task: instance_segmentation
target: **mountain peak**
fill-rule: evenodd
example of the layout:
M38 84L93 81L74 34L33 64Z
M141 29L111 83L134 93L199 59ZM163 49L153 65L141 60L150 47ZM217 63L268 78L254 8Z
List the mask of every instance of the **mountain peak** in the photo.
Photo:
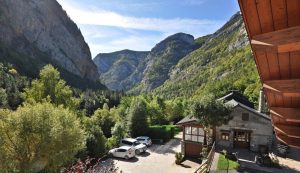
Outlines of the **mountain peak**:
M180 32L169 36L159 43L158 44L162 43L163 44L167 42L175 40L179 40L187 43L188 44L194 44L194 36L192 36L192 35Z

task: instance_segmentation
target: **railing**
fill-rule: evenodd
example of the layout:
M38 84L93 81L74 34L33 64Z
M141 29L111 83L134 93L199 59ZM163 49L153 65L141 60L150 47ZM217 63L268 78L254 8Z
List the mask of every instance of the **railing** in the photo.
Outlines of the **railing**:
M214 142L210 151L208 155L208 160L207 158L208 163L207 161L208 167L207 171L208 173L211 167L211 165L213 161L215 153L215 142Z
M210 171L211 165L214 157L215 151L215 143L213 143L213 144L207 158L208 159L204 161L200 166L194 173L206 173Z
M207 160L203 162L200 166L194 173L206 173L208 169L207 170L208 167Z

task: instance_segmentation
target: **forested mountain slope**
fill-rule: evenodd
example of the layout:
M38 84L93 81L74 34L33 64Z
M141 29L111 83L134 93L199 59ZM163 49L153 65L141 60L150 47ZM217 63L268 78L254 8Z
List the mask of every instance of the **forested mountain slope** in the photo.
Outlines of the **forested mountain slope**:
M197 39L202 42L204 42L201 47L182 58L176 66L169 72L170 78L162 85L153 91L154 94L163 96L167 98L182 97L188 98L193 97L200 97L207 94L212 93L220 97L230 90L238 90L243 93L256 103L257 100L258 92L260 88L260 83L255 64L251 52L243 22L240 13L237 13L221 28L213 34Z

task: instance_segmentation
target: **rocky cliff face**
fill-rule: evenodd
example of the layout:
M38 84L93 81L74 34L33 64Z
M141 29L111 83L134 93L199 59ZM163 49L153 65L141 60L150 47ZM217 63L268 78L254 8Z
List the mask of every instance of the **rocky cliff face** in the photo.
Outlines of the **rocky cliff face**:
M109 89L114 90L127 90L134 86L136 83L140 82L136 76L139 72L139 68L138 68L149 52L143 51L139 51L123 50L118 52L108 53L102 53L97 55L94 59L94 61L98 68L98 72L101 74L100 77L101 82L105 84Z
M91 59L90 51L80 31L74 22L70 20L66 13L58 3L54 0L0 0L0 44L7 50L19 55L26 55L32 63L38 63L39 68L47 63L51 63L71 73L87 79L94 80L98 79L98 74L96 66ZM17 65L24 62L25 57L19 56L11 56L8 54L0 58L1 59Z
M146 92L150 91L164 83L169 77L169 72L172 67L177 64L180 59L190 52L196 48L198 44L196 44L192 35L182 33L178 33L168 37L159 43L149 52L141 52L126 50L110 53L104 54L100 54L93 59L98 68L99 73L103 73L100 77L101 81L106 84L109 89L116 90L122 90L126 91L131 90L132 93Z
M169 73L172 68L177 64L179 60L189 53L194 50L197 46L192 35L187 34L183 33L178 33L168 37L164 40L157 44L151 51L147 58L149 60L145 69L143 73L143 78L140 85L136 88L140 92L148 92L156 88L164 83L169 77Z

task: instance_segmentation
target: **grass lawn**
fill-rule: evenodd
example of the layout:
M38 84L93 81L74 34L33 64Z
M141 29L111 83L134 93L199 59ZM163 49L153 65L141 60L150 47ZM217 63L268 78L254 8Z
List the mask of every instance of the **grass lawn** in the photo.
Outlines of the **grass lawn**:
M224 155L220 154L219 156L217 168L219 169L217 170L227 170L228 163L226 158L225 157ZM228 168L229 170L238 168L239 167L239 163L236 162L231 160L228 160L229 162L229 168Z

